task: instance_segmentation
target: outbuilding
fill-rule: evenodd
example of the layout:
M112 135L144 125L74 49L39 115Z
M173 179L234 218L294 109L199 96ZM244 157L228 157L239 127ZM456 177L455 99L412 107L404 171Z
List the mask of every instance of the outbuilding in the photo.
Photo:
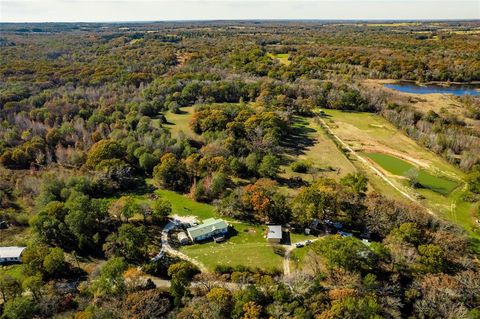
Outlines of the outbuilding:
M267 241L273 243L280 243L283 237L282 232L282 226L280 225L268 225Z
M185 232L182 231L182 232L177 233L177 238L178 242L182 245L187 245L190 241L188 237Z
M22 253L26 247L22 247L13 246L9 247L0 247L0 264L11 263L17 263L21 262L21 257Z

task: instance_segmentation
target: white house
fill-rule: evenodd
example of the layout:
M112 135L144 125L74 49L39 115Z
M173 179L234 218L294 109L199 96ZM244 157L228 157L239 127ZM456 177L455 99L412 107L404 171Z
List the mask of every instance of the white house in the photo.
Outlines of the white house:
M224 220L218 219L211 218L204 220L202 224L192 227L188 228L187 231L188 235L193 242L199 241L220 235L220 236L225 235L228 231L228 224Z
M21 255L23 251L26 247L19 247L13 246L11 247L0 247L0 264L9 263L21 262Z

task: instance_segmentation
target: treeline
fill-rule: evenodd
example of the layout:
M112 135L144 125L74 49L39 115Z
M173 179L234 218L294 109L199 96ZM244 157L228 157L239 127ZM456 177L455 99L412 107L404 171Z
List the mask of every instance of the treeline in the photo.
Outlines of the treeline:
M480 163L480 135L475 130L466 127L466 123L454 117L448 118L440 115L433 111L423 114L410 107L393 104L387 104L386 108L381 112L384 117L396 126L403 130L407 135L434 152L441 155L450 162L458 166L465 171L471 170L476 164Z

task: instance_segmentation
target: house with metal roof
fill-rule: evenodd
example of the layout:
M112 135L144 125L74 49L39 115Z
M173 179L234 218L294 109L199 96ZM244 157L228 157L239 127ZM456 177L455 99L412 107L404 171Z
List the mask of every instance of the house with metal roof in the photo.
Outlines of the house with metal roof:
M267 240L268 242L275 243L280 243L283 237L282 232L282 226L280 225L268 225Z
M220 239L228 232L228 225L225 221L221 219L210 218L205 220L204 220L202 224L192 227L188 228L187 231L188 235L193 242L199 241L214 237Z
M0 264L11 263L16 263L21 262L21 255L23 251L26 247L19 247L14 246L10 247L0 247Z

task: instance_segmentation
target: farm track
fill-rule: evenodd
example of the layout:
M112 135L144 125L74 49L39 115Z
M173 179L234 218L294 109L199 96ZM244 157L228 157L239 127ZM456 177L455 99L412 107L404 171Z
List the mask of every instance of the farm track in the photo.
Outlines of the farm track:
M182 259L190 262L199 268L201 272L208 272L207 267L202 263L197 260L192 258L181 252L175 249L169 244L168 240L169 232L177 225L171 221L169 221L162 230L161 241L162 247L160 251L154 258L154 260L159 258L165 253L178 257Z
M291 274L290 262L291 258L290 257L291 253L296 247L294 243L290 244L292 245L284 245L286 249L283 262L284 276L287 276ZM314 242L318 240L322 238L316 238L310 241Z
M415 203L425 208L428 213L436 216L431 210L412 196L393 183L385 174L378 169L368 161L368 160L361 156L331 130L327 123L319 116L316 116L319 122L335 140L337 140L340 144L343 147L373 171L377 175L387 183L395 189L406 198Z

